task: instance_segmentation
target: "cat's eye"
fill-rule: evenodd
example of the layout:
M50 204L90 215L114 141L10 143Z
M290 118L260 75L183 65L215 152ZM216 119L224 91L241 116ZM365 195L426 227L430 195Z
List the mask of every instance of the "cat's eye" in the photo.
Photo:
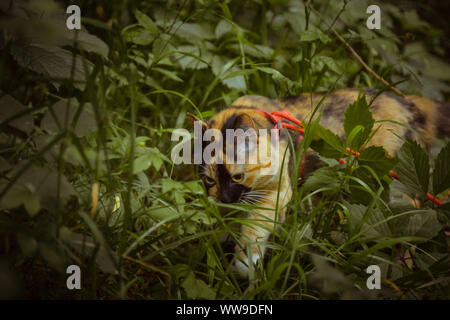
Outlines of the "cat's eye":
M210 185L214 185L216 183L215 180L207 176L206 178L205 176L205 180L206 184Z
M238 183L243 181L244 177L244 175L242 174L235 174L237 175L233 175L232 178L233 181Z

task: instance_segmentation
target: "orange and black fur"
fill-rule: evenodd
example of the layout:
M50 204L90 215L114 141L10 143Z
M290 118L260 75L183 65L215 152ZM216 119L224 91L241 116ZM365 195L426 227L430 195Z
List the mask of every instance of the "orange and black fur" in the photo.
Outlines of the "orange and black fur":
M262 164L232 164L224 162L223 164L202 165L200 173L210 196L223 203L252 203L265 208L249 213L247 218L255 223L242 225L241 230L241 237L235 249L239 257L234 264L241 275L248 275L248 267L264 256L265 243L276 226L283 223L287 206L292 196L292 184L289 172L289 165L280 166L277 173L273 175L259 175ZM382 122L381 127L375 134L368 145L382 145L391 155L395 155L403 143L402 137L410 137L425 146L429 145L435 136L448 136L450 132L449 105L436 103L418 96L399 97L389 93L383 93L376 98L370 107L375 120L391 120L405 124L414 129L414 132L403 126L390 122ZM277 110L286 109L295 117L306 122L324 94L303 94L298 96L287 97L274 100L259 96L244 96L236 100L230 107L223 110L210 119L207 123L203 123L204 128L215 128L224 133L226 129L273 129L273 123L256 110L260 109L270 112ZM356 100L360 93L359 89L343 89L331 93L322 101L323 113L319 123L339 136L344 137L343 123L345 109ZM291 157L288 141L285 137L280 139L280 160L287 148L285 160ZM312 152L308 152L305 163L307 172L312 171L317 163ZM376 96L377 90L364 90L368 103Z

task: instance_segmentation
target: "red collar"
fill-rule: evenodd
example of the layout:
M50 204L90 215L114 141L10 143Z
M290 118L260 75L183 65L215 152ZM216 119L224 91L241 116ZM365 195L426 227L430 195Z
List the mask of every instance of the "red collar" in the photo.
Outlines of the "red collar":
M288 111L283 109L284 110L277 110L270 113L263 110L256 110L261 113L274 124L274 129L281 129L281 127L300 133L299 138L300 142L303 138L304 132L304 128L301 121L292 116ZM300 186L302 182L302 178L305 166L305 152L302 152L302 156L298 176L298 185ZM287 123L286 120L291 122L295 124Z
M259 112L263 114L267 118L273 122L275 130L276 129L280 129L279 126L281 123L281 126L290 130L299 131L303 136L304 132L304 128L300 120L299 120L294 117L286 110L274 111L271 113L269 113L263 110L256 110ZM297 125L295 125L285 122L285 120L287 120Z

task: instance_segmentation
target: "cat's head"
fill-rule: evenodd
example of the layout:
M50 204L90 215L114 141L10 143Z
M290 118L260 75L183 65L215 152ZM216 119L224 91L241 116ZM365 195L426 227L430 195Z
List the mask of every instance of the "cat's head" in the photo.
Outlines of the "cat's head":
M202 159L199 170L200 178L204 181L208 194L213 197L219 202L226 203L258 203L266 191L274 188L280 168L279 138L276 130L272 130L272 123L262 114L251 108L239 107L230 107L218 113L208 121L204 122L191 115L192 120L197 122L197 129L201 124L201 135L198 129L195 139L202 139L201 145Z

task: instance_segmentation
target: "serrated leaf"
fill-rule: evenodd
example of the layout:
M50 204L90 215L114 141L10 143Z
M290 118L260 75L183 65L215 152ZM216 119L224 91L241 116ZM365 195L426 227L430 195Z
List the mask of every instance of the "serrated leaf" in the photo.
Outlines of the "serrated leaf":
M353 178L358 179L357 181L353 180L353 179L349 181L349 191L350 191L352 200L365 205L369 205L373 198L372 194L378 191L382 187L382 191L380 195L380 198L387 202L389 199L389 184L384 180L380 178L381 186L378 182L373 175L373 173L364 167L357 167L352 173ZM364 184L362 185L358 180L361 180Z
M442 148L435 161L434 169L433 174L433 191L435 195L436 195L444 191L450 187L450 142L443 148Z
M303 188L308 191L317 190L321 188L327 188L336 189L337 193L340 183L338 171L333 167L323 167L314 171L311 176L308 177L306 181L303 185Z
M358 226L360 231L364 231L363 236L366 237L374 237L382 235L391 235L391 231L387 222L379 223L384 220L385 220L383 215L380 211L376 209L372 209L368 212L366 206L358 204L352 204L345 202L345 206L346 206L349 212L351 223L354 228Z
M52 82L56 87L60 86L61 81L67 79L74 80L73 85L80 90L84 90L86 80L91 71L93 66L91 62L79 56L75 55L71 52L56 46L37 44L29 44L25 46L14 45L11 50L12 55L19 65L23 67L50 78Z
M414 198L418 195L424 196L428 192L429 174L429 159L427 153L414 141L407 139L399 151L398 156L399 162L394 169L398 176L400 183L404 185L409 196Z
M373 169L378 176L380 178L389 172L394 166L398 161L398 159L390 157L387 153L385 149L381 147L372 146L361 151L358 161L360 165L364 165L368 166Z
M403 232L405 236L415 236L424 237L430 239L437 235L438 232L442 229L442 225L438 221L436 212L433 210L419 210L421 211L411 216L410 217L407 225Z
M109 49L105 42L104 42L99 38L84 31L80 31L75 37L75 33L73 32L70 33L70 37L68 37L67 45L75 46L75 42L77 47L83 50L90 52L94 52L99 54L106 58L108 55Z
M357 100L346 109L344 123L344 129L347 140L346 141L346 145L354 150L359 150L361 146L365 143L371 132L374 124L374 120L373 118L366 100L365 95L361 95ZM353 130L356 128L361 128L357 126L361 126L363 129L356 132Z
M109 49L105 42L96 36L89 33L82 25L80 30L71 30L67 28L66 23L67 17L63 11L58 8L53 14L49 14L47 7L43 12L36 13L35 17L20 18L15 15L9 19L7 24L1 25L11 32L12 38L21 38L32 39L31 43L49 46L55 46L59 47L68 46L87 51L99 54L106 58L108 54Z
M346 152L338 136L329 130L319 125L316 130L316 136L311 143L311 148L318 152L322 156L326 158L330 158L335 159L339 158Z

